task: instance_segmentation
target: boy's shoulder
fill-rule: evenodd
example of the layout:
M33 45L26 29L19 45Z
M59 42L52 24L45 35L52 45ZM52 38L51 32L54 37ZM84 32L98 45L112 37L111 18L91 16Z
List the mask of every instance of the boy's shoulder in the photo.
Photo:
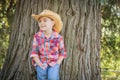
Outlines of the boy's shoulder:
M35 33L34 36L41 36L42 34L43 33L39 31Z
M34 35L35 39L36 38L42 35L42 33L40 32L36 32Z
M59 34L60 33L54 32L53 34L54 38L61 38L63 36Z

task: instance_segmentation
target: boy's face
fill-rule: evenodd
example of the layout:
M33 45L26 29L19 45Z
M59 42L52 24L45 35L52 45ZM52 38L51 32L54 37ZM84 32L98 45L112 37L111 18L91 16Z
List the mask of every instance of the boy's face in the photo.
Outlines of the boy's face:
M39 19L38 24L40 29L44 31L52 30L53 27L55 23L54 21L47 17L43 17Z

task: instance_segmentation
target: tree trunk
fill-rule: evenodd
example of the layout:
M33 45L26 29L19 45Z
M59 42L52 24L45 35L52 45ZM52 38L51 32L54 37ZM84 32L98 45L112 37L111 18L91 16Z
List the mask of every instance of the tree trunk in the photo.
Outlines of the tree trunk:
M14 21L12 26L12 30L10 38L10 42L5 61L0 77L0 80L36 80L36 77L34 72L34 68L31 64L31 62L29 56L29 51L30 53L33 37L33 36L38 30L38 25L36 21L31 17L31 14L34 13L38 14L44 9L49 9L54 11L60 14L61 17L64 25L61 33L60 33L64 38L65 42L65 46L67 50L67 57L62 63L60 72L61 80L101 80L100 75L100 39L101 35L100 16L100 5L99 0L18 0L16 8L15 16Z

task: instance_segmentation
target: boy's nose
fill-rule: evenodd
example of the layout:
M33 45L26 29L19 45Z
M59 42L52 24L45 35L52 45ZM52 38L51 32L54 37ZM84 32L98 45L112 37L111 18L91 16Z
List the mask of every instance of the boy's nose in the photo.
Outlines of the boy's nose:
M45 26L45 22L41 22L41 26Z

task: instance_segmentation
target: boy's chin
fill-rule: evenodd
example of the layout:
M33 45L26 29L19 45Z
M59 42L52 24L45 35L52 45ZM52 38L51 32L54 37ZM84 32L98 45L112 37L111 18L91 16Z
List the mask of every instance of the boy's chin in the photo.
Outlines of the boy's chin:
M46 31L47 31L47 29L41 29L39 30Z
M49 31L51 29L41 29L39 30L45 31Z

